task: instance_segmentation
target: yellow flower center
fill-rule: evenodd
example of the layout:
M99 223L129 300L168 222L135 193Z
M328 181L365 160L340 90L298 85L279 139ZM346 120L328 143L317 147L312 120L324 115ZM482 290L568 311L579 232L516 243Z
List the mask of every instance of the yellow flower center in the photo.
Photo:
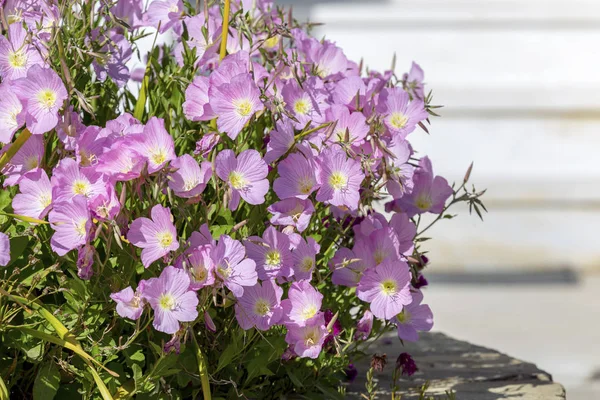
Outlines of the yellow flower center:
M422 210L426 210L430 208L432 206L432 202L430 197L425 194L421 194L423 195L418 196L415 202L415 204L418 208Z
M308 320L313 317L315 316L318 311L318 309L313 305L309 305L303 309L301 315L304 320Z
M90 189L90 185L88 182L81 180L75 180L72 187L72 191L74 195L82 195L87 197L89 195Z
M392 114L390 119L390 123L393 127L397 129L401 129L405 127L405 126L408 121L408 117L401 113L396 112Z
M266 315L270 310L270 306L269 302L263 299L258 299L260 300L257 300L254 306L254 310L255 314L262 316Z
M39 161L37 157L38 156L29 156L25 161L25 163L24 163L27 170L31 170L37 168L39 165Z
M229 175L229 182L234 189L243 189L248 183L248 182L241 173L240 173L236 171L232 171Z
M298 188L299 192L305 195L311 194L310 193L314 185L314 180L309 177L305 177L300 180L298 184Z
M268 266L272 267L276 267L280 265L281 261L281 256L280 252L276 250L273 250L266 253L265 262Z
M305 115L310 111L311 107L309 100L303 98L297 99L294 104L294 109L297 114Z
M192 277L194 281L199 282L203 282L207 277L207 269L202 266L197 266L199 267L194 267L191 271Z
M403 311L398 314L397 315L396 317L398 321L402 324L405 324L409 322L411 317L410 313L407 312L405 308Z
M150 157L151 161L156 165L160 165L164 163L166 161L167 157L166 150L162 149L156 149L151 153Z
M219 274L220 275L221 275L223 279L228 279L232 272L231 266L230 268L227 264L227 266L222 266L224 265L219 264L216 269Z
M10 65L14 68L21 68L25 67L27 60L27 58L25 54L22 50L20 50L13 52L9 52L8 59Z
M57 99L57 97L56 92L50 89L43 89L38 92L37 97L38 102L44 107L48 109L50 109L55 106Z
M247 99L239 99L241 100L237 100L234 104L235 110L238 115L242 117L245 117L251 114L252 110L252 103Z
M75 228L77 233L81 236L85 236L86 234L86 227L88 220L89 219L84 218L80 220L79 221L79 222L75 224Z
M7 17L7 21L9 26L10 25L17 22L21 22L23 20L22 15L22 11L20 10L13 10L14 14L9 14Z
M379 249L375 251L373 256L376 265L380 264L387 256L387 253L380 249Z
M381 290L384 294L389 296L395 294L397 291L397 285L396 281L391 279L388 279L381 282Z
M317 334L313 329L305 334L305 345L307 346L311 346L315 345L318 341Z
M310 257L305 257L302 261L300 266L302 271L304 272L308 272L313 268L314 264L313 259Z
M51 195L47 194L41 194L38 200L43 209L44 208L48 207L51 203L52 201Z
M169 248L173 242L173 236L171 232L165 231L157 234L157 238L160 245L162 247L165 249Z
M179 11L178 5L174 4L169 7L169 12L172 13L178 13Z
M184 191L189 191L195 188L198 184L199 183L195 180L188 180L184 182L184 186L183 187Z
M159 305L162 309L172 311L176 304L176 302L173 296L169 294L164 294L159 297Z
M340 190L344 188L347 184L348 180L348 177L344 174L340 172L333 172L329 178L329 182L330 186L334 188L336 190Z

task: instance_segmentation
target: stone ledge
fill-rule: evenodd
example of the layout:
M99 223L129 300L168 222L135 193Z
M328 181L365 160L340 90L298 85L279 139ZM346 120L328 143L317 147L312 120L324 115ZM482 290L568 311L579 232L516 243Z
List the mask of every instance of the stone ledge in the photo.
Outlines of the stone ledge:
M488 400L509 398L514 399L541 400L566 399L565 389L558 383L553 382L550 374L537 368L534 364L519 360L494 350L451 338L441 333L423 333L419 342L402 345L392 332L369 347L368 354L386 354L388 362L383 372L375 374L378 384L378 398L389 398L392 373L396 359L400 353L406 352L412 355L419 369L417 373L410 378L404 377L399 381L400 392L402 400L419 398L418 389L429 380L429 387L426 394L444 399L445 391L453 391L459 400ZM356 363L359 373L358 377L348 388L349 398L359 398L364 389L366 372L369 368L370 358Z

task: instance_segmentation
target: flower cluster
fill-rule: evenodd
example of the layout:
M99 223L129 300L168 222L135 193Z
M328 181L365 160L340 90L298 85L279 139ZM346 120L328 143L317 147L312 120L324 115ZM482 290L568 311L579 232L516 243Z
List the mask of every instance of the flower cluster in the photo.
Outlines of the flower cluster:
M417 157L408 139L425 128L434 107L423 89L423 72L417 64L401 80L392 72L365 71L332 42L311 37L307 30L269 0L232 2L230 20L224 20L221 2L205 2L204 9L192 10L179 0L152 0L146 9L141 1L131 0L96 5L69 0L60 10L53 2L7 0L3 7L7 35L0 37L0 142L5 143L0 161L4 186L11 194L15 229L0 234L0 265L11 264L10 238L19 236L18 224L27 224L31 235L50 247L40 251L64 270L77 271L78 279L91 282L90 293L108 290L119 317L114 320L132 339L116 349L124 350L140 335L155 342L162 332L173 336L165 348L183 351L179 344L194 336L215 374L229 364L224 354L248 351L239 338L260 347L261 338L283 342L266 362L299 363L304 358L319 360L321 367L343 372L360 343L394 325L401 340L414 341L433 326L432 311L423 302L425 256L421 247L422 214L430 213L440 220L450 205L463 200L478 208L480 193L466 192L465 181L458 189L434 174L429 157ZM147 68L134 69L132 58L143 51L136 41L146 33L170 35L175 43L153 48L143 56ZM243 376L249 380L276 374L263 365ZM334 353L342 360L340 365L327 361ZM156 332L144 331L142 325L151 322ZM85 20L95 29L86 32Z

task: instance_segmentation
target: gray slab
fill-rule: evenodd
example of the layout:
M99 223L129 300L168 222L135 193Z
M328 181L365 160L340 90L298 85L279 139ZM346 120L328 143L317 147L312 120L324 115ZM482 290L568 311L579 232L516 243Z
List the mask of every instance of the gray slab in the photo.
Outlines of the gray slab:
M429 381L429 387L426 393L444 400L446 391L453 391L459 400L525 399L529 400L546 399L550 400L567 399L563 386L553 381L551 375L539 369L533 364L519 360L494 350L455 339L441 333L423 333L419 342L402 345L393 333L372 344L368 350L369 354L386 354L388 362L384 371L375 374L378 384L378 398L385 399L390 398L390 391L392 384L392 374L396 359L400 353L407 352L412 355L419 369L417 373L411 377L402 377L399 382L400 392L402 400L419 398L418 390L425 382ZM370 358L366 358L356 363L360 375L348 389L349 398L359 398L361 393L365 393L366 372L369 368Z

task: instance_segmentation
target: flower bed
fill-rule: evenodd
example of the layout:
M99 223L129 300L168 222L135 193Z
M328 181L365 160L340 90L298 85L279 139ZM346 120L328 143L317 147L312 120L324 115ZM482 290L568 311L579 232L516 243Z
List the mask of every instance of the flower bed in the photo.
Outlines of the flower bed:
M391 70L380 74L349 60L334 43L309 36L310 25L297 23L288 10L277 8L271 1L205 2L194 7L176 0L153 0L145 10L141 1L95 2L68 0L60 2L5 0L1 11L0 62L0 166L4 190L0 195L0 273L0 398L55 398L275 398L294 393L311 399L342 397L353 362L365 356L361 343L396 328L400 341L415 341L434 324L431 310L423 303L424 269L427 263L424 233L439 220L452 217L446 210L456 203L465 202L481 216L481 192L467 188L471 168L461 183L453 185L434 173L430 159L416 155L408 140L409 134L424 134L436 107L424 89L422 69L416 64L400 78ZM418 368L407 353L402 355L407 374ZM174 41L156 45L158 35L172 36ZM151 38L155 42L147 53L141 44ZM144 60L145 67L133 68L135 57ZM386 216L374 209L385 204Z

